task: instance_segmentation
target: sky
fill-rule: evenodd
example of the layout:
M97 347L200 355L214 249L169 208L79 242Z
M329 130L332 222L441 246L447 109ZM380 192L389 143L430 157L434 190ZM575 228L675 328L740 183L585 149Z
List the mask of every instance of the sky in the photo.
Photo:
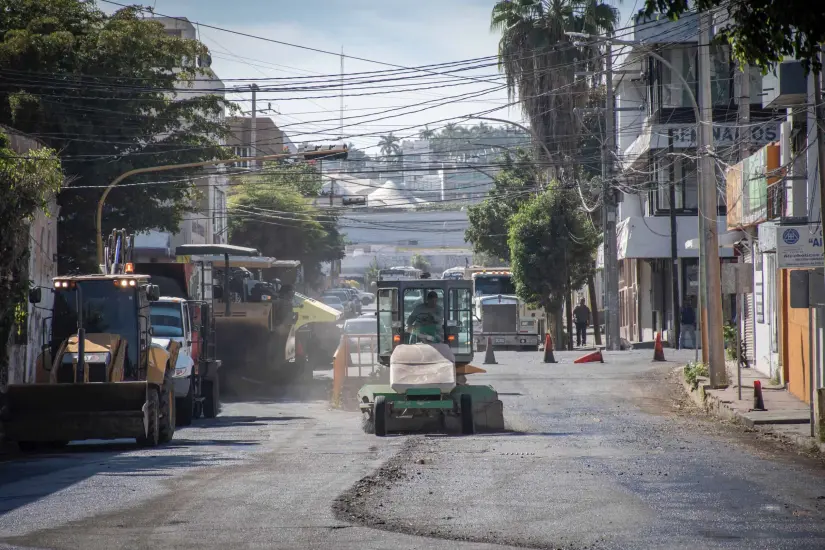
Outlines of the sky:
M403 138L414 138L425 125L436 130L448 122L474 124L466 118L497 108L487 116L522 122L520 108L509 104L503 78L495 65L498 36L489 30L490 12L496 0L417 0L413 3L393 0L233 0L142 0L142 4L154 7L156 14L187 18L198 25L200 38L211 50L214 71L228 87L245 85L244 79L293 79L288 84L294 87L297 77L313 77L315 84L337 85L341 67L340 56L270 42L202 26L210 26L334 53L344 52L344 78L356 78L352 73L399 70L386 64L408 68L489 57L472 64L483 66L444 77L421 71L407 71L406 79L369 85L378 88L344 91L344 117L344 131L345 140L375 155L379 136L392 132ZM258 110L271 105L274 112L258 116L271 116L296 144L306 141L333 143L340 140L340 102L338 87L327 90L299 91L270 91L258 93ZM249 93L231 93L226 96L245 110L251 109ZM635 7L634 0L625 0L619 5L623 24ZM258 86L287 84L287 80L258 82ZM110 12L118 7L98 0L100 7Z

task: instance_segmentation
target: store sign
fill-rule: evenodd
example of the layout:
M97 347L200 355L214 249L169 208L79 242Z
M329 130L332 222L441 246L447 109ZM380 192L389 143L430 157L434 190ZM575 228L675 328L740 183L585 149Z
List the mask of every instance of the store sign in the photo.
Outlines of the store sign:
M821 223L811 225L780 225L776 226L776 246L777 268L814 268L823 266L825 259L823 252L823 233Z
M739 133L749 132L750 143L755 146L761 146L779 140L779 123L771 123L751 126L747 129L742 129L735 125L727 125L713 124L714 147L722 147L738 145L741 138ZM687 148L696 147L696 125L671 128L661 128L657 133L667 136L669 132L672 132L674 148Z

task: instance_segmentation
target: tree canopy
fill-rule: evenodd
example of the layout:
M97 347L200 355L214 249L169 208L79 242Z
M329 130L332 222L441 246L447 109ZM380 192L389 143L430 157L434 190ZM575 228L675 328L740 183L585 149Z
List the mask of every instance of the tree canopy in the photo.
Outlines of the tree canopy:
M159 21L141 17L137 8L125 8L107 16L92 3L74 0L0 0L0 72L4 84L0 92L0 122L34 136L59 153L69 186L60 193L59 247L61 271L94 269L94 208L104 187L118 175L135 168L220 158L226 154L219 142L229 134L222 117L228 104L220 94L193 91L197 80L205 90L222 87L219 80L213 84L207 48L198 42L168 35ZM115 227L138 231L155 228L176 231L183 214L191 208L204 184L193 184L185 177L196 171L176 171L163 178L149 175L132 177L109 195L104 213L104 233Z
M593 258L600 241L599 235L579 208L579 199L574 190L552 187L536 197L532 197L513 218L509 228L509 243L512 273L519 296L527 302L541 304L552 310L560 307L567 293L586 284L594 268Z
M646 0L641 13L648 16L658 13L673 19L694 11L704 12L710 10L720 9L721 14L726 14L730 18L717 36L731 44L734 57L749 64L757 66L766 72L774 64L786 57L795 58L818 71L820 66L817 57L821 43L825 42L825 12L820 4L806 0L749 0L745 1L715 0Z
M502 170L494 177L493 186L487 199L468 209L469 226L465 233L465 239L472 244L475 253L483 253L509 262L510 256L510 247L508 241L508 234L510 222L521 206L530 199L530 195L539 189L539 175L531 153L520 148L512 154L504 154Z
M320 175L314 166L304 163L267 163L261 174L246 177L235 187L229 199L230 233L230 243L257 248L264 255L282 259L301 260L304 270L305 280L313 285L320 273L320 263L342 259L344 255L344 241L337 228L337 217L333 211L322 211L310 204L311 198L318 195L321 185Z
M48 201L59 191L63 178L59 162L53 150L43 148L31 150L22 154L12 150L8 136L0 131L0 218L2 225L0 232L0 388L6 382L8 354L6 347L13 326L24 327L18 315L25 312L26 292L29 288L28 269L30 244L29 233L29 223L36 210L42 208L45 212Z

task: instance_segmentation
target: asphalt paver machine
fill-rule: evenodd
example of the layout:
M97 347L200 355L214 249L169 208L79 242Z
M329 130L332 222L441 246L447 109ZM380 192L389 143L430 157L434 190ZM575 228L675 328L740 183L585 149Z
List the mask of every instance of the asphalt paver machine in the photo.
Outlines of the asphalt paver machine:
M467 375L486 371L470 364L473 358L472 281L420 279L404 281L383 281L378 283L378 360L390 369L390 383L386 385L365 385L358 392L359 406L365 418L365 427L380 437L392 432L459 431L465 435L478 431L500 431L504 429L503 406L496 391L489 385L472 385L467 383Z

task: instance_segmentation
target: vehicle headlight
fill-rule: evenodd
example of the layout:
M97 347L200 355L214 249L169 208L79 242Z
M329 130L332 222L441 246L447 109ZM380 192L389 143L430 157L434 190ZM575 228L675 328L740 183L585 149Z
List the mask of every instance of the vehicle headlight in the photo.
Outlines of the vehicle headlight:
M84 358L86 363L101 363L108 364L112 354L108 352L104 352L100 353L85 353ZM76 362L78 358L78 353L67 353L63 355L63 364L70 364Z
M179 377L186 376L187 374L187 368L185 367L176 367L175 370L174 375L175 377Z

